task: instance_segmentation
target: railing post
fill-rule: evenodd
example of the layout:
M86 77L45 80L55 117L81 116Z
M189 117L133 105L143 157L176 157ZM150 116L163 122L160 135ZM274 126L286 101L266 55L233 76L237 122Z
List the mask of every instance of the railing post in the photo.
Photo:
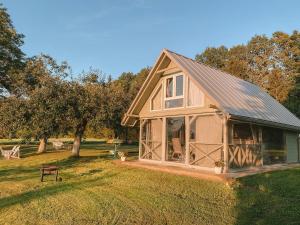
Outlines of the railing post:
M163 117L162 120L162 158L161 156L162 162L166 161L166 117Z
M261 164L263 167L263 158L264 156L263 147L262 132L262 127L259 127L259 143L261 155Z
M140 119L140 125L139 140L139 159L141 159L142 149L142 135L143 123L143 119Z
M224 113L223 120L223 145L224 161L224 165L225 163L224 169L224 173L228 173L229 169L228 160L228 154L229 156L228 152L229 148L228 143L228 116L225 114Z
M190 133L190 125L189 116L186 115L185 118L185 128L186 126L185 135L185 140L186 144L185 149L185 164L188 165L189 165L189 159L190 157L189 156L190 152L189 148L190 144L189 138L190 139L189 135Z

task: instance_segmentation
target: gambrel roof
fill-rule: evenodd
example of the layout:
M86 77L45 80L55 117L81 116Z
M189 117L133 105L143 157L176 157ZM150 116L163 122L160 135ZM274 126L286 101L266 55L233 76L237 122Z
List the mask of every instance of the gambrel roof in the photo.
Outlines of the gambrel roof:
M287 109L267 93L255 85L251 83L221 71L197 62L191 59L168 50L164 48L157 62L154 66L136 98L133 102L123 120L121 124L126 125L130 120L129 116L136 116L141 108L137 105L143 105L145 99L150 96L147 96L147 88L151 87L150 83L154 81L158 81L160 76L156 73L158 65L164 57L168 57L172 62L176 64L178 68L182 70L186 76L188 76L202 89L204 93L212 99L220 110L234 117L267 124L274 126L284 127L292 129L300 130L300 120Z

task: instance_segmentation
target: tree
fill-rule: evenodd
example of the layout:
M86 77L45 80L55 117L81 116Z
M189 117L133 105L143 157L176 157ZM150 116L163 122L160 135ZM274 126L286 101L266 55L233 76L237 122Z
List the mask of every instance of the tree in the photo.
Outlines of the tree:
M5 9L1 3L0 5L0 95L2 98L5 91L10 92L14 90L14 81L18 79L17 72L18 71L23 68L24 64L23 59L24 61L24 54L20 48L23 44L24 35L17 33L17 32L13 25L9 15L7 12L6 7Z
M213 47L210 47L206 48L204 52L200 54L197 54L195 58L196 61L201 62L205 64L213 67L218 69L222 69L225 67L225 63L227 59L228 54L228 50L225 46L221 46L217 48Z
M124 114L128 109L128 108L140 89L144 81L150 72L150 68L144 68L136 74L130 72L122 73L120 77L116 80L109 82L107 86L109 91L108 94L108 99L107 103L105 107L105 123L106 127L112 129L114 134L114 138L123 137L127 142L128 136L128 127L121 127L121 121Z
M71 126L74 132L74 141L72 151L73 156L79 157L80 151L81 140L88 125L93 121L99 123L102 121L102 116L103 106L106 102L106 97L107 95L105 83L105 79L99 71L95 70L92 70L87 73L83 74L83 78L78 81L72 81L68 83L68 95L65 100L68 107L68 112L66 115L66 119ZM94 119L97 118L97 120Z
M46 55L43 55L27 59L24 68L17 72L19 79L14 81L14 92L2 99L1 104L1 120L6 133L15 133L24 136L26 133L26 137L34 137L40 140L38 152L41 153L46 151L47 141L50 136L62 133L67 130L69 125L65 121L64 116L68 108L65 102L65 97L67 92L66 83L63 79L68 75L68 70L69 68L66 62L59 64L52 58Z
M298 115L299 103L298 93L300 66L300 36L297 30L290 35L282 32L274 32L271 38L269 38L264 35L256 35L245 45L238 45L228 49L223 46L216 48L207 48L203 53L196 55L196 60L224 71L253 83L259 86L280 102L285 104L293 112Z
M28 113L30 115L24 126L30 127L30 132L31 136L39 139L40 143L38 148L38 152L41 153L46 151L47 141L50 136L57 135L66 130L66 125L64 116L68 108L65 103L65 99L67 91L66 87L67 87L66 83L63 79L67 74L68 65L64 62L61 65L57 64L55 60L49 56L45 55L31 58L27 62L24 72L24 80L20 80L20 87L22 87L22 95L26 101Z
M27 138L31 135L26 131L29 131L28 123L27 123L30 117L29 111L28 108L27 100L22 98L18 98L14 96L7 96L9 97L0 99L0 120L1 134L5 137L12 137L10 136L15 135L18 133L22 133L20 136L23 138ZM21 132L21 131L25 131L26 132Z

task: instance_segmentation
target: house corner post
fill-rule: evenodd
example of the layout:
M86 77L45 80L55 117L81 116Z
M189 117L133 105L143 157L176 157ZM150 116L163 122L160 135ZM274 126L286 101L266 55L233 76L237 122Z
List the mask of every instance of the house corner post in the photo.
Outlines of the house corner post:
M190 143L189 144L190 125L189 116L186 115L185 118L186 129L185 134L185 140L186 144L185 149L185 164L188 165L189 165L189 157L190 159L189 155L190 151L189 149Z
M226 114L224 114L223 119L223 146L224 162L224 173L228 173L229 169L229 156L228 151L229 151L228 134L228 115Z
M165 162L166 160L166 117L163 117L162 120L162 158L161 158L162 160L160 161Z
M144 120L140 119L140 124L139 139L139 161L141 159L142 145L142 133L143 125L143 121Z

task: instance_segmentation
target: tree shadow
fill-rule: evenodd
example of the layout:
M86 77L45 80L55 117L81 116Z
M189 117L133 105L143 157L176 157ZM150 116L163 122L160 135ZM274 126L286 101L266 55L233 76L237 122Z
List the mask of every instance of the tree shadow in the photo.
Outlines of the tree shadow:
M61 193L76 190L76 189L81 190L86 187L90 187L92 185L104 185L107 183L103 180L109 178L116 176L119 173L111 173L103 176L92 179L86 180L82 180L74 182L65 183L63 182L55 183L55 185L49 186L47 186L39 190L33 190L19 194L6 197L0 199L0 209L1 209L12 206L16 204L23 204L31 201L35 199L44 198L55 195Z
M237 200L237 204L235 208L237 219L237 224L241 225L256 224L270 224L274 225L278 224L300 224L300 168L266 173L242 178L238 180L238 187L235 188Z

